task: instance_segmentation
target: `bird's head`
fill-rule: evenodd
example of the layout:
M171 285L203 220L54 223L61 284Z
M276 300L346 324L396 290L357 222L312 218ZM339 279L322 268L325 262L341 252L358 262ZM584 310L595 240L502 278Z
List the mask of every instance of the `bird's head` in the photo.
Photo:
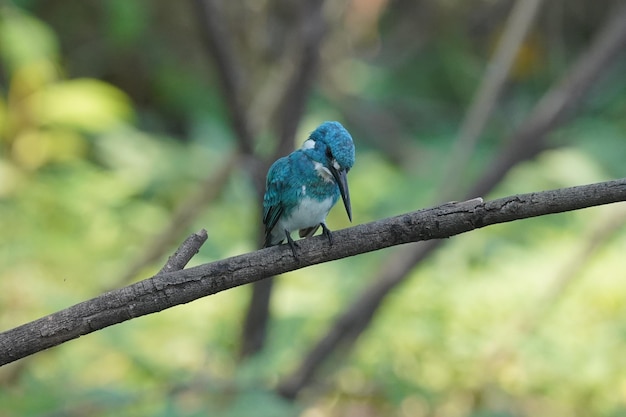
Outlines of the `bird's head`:
M349 219L351 220L351 208L348 184L346 175L353 165L355 160L355 150L352 138L348 131L338 122L332 121L328 121L323 123L311 133L310 137L305 141L302 148L315 161L319 163L328 170L338 185Z

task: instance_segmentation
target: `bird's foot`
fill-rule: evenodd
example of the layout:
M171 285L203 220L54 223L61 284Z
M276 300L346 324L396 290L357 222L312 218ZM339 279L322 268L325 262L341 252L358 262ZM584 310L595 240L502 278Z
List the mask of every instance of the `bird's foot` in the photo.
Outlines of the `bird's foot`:
M331 246L333 245L333 240L331 231L330 231L324 223L320 223L320 224L322 228L322 234L326 236Z
M300 246L292 239L292 238L290 234L287 230L285 230L286 238L287 238L287 242L289 245L291 249L293 256L296 260L299 260L298 256L296 252L296 248Z

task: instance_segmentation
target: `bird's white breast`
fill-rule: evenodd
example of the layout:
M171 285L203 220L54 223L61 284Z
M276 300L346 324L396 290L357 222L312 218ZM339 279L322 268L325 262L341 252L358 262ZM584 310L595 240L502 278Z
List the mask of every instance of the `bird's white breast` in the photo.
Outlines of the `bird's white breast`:
M282 230L286 229L292 231L306 228L316 226L325 221L325 219L333 204L333 200L331 197L321 201L306 197L301 200L298 206L296 206L287 218L281 218L279 221L278 229Z

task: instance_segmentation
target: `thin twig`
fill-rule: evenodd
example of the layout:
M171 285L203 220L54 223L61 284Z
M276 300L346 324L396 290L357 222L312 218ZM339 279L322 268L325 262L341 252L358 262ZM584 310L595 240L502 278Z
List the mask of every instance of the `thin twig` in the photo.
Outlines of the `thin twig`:
M201 231L192 234L182 243L173 255L169 257L167 262L160 270L157 274L162 274L177 271L183 269L191 259L191 258L197 254L200 248L206 241L208 237L208 232L204 229L199 230Z

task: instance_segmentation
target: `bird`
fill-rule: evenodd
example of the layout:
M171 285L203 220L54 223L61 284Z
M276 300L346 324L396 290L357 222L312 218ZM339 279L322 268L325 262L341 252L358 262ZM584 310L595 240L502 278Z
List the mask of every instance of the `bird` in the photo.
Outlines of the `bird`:
M341 196L348 218L352 222L352 212L347 178L347 174L355 163L355 148L351 134L337 121L326 121L316 128L304 142L301 148L274 162L269 169L266 180L266 190L263 200L263 223L265 227L265 236L264 247L279 245L286 239L294 256L297 260L296 245L290 234L298 229L300 238L313 236L320 226L331 246L333 242L331 233L326 224L326 216Z

